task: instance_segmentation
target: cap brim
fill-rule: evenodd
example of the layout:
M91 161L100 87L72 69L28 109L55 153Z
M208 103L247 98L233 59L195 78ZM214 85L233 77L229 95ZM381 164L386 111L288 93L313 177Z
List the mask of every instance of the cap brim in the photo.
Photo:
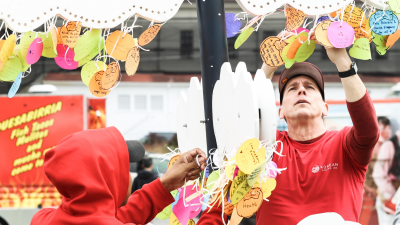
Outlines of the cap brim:
M145 154L145 149L142 143L136 140L126 140L126 142L129 154L129 159L130 163L137 162L141 161L143 158Z

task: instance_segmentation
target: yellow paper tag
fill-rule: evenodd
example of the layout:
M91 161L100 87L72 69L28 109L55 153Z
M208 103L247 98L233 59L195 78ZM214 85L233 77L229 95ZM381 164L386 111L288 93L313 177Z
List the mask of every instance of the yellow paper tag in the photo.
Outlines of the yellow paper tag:
M16 36L13 34L11 34L4 43L2 47L2 48L0 56L0 60L4 62L7 61L12 54L14 49L16 45Z
M231 203L232 205L236 205L250 190L252 188L248 185L247 180L248 175L239 170L239 172L237 176L235 178L231 186Z
M249 174L258 166L265 161L266 156L266 152L264 147L263 147L258 139L254 138L246 141L240 146L237 152L236 157L236 162L240 170L247 174Z
M370 45L369 40L366 38L360 38L354 42L353 46L349 51L350 56L351 56L354 58L364 60L371 60L371 56Z
M267 162L265 162L255 168L248 177L247 180L248 183L251 188L257 181L259 177L259 175L264 168Z
M263 194L263 198L268 198L271 194L272 191L276 188L276 184L277 184L275 179L273 178L268 178L267 181L262 183L261 187ZM255 187L260 187L260 185L258 181L255 185Z

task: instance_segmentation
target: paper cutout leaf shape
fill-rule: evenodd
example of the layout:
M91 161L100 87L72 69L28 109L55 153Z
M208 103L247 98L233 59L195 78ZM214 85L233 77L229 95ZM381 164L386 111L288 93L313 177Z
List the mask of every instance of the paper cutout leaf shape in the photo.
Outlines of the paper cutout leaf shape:
M254 29L255 28L251 27L245 30L240 34L236 40L234 45L235 49L237 49L249 38L252 33L253 33Z
M156 36L160 30L161 28L161 24L156 24L151 27L147 29L139 36L138 43L140 46L144 46L150 43Z
M294 30L298 28L303 24L305 17L305 16L304 12L295 8L288 6L289 7L285 7L286 21L286 30L290 31Z
M369 40L366 38L360 38L354 42L353 46L349 51L350 56L357 59L364 60L371 60L371 53Z
M273 36L267 38L261 43L260 48L260 54L262 59L267 65L271 67L275 67L275 68L283 65L285 63L284 62L281 56L282 54L283 49L285 46L285 42L280 40L280 38Z
M140 60L139 48L136 46L135 46L128 52L127 61L126 59L125 68L126 72L129 76L133 76L136 72L138 68Z

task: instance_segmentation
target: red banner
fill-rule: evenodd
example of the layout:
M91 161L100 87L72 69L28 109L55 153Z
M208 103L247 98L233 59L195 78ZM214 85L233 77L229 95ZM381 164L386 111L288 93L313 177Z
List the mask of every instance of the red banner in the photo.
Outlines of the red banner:
M47 178L43 170L44 156L47 151L57 145L60 140L70 134L76 132L83 130L84 119L83 96L28 96L26 97L15 97L11 99L4 97L0 97L0 104L1 108L0 119L0 207L37 207L38 203L44 206L60 205L60 196L54 187Z

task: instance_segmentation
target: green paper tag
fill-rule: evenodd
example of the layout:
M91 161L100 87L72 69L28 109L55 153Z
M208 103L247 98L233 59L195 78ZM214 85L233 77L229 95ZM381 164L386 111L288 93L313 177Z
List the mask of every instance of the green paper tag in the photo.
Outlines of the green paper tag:
M353 46L349 51L350 56L357 59L364 60L371 60L371 56L370 45L369 40L366 38L359 38L354 42Z
M242 32L237 38L234 45L235 49L237 49L249 38L252 33L253 33L254 29L255 28L251 27L247 29Z
M16 55L11 55L11 57L6 61L5 61L3 66L0 72L0 80L5 81L10 81L8 82L14 81L22 70L22 67L21 62L18 57L14 56Z
M74 48L75 55L74 57L74 61L78 61L85 57L86 56L90 54L93 49L97 49L98 51L98 46L101 36L101 30L97 29L92 29L91 31L89 30L79 38L75 47Z
M265 162L256 167L252 173L248 176L247 181L247 182L250 187L254 187L253 186L259 178L259 175L264 168L267 162Z
M300 36L306 36L308 39L308 33L306 32L302 32L296 36L291 36L286 42L288 43L284 48L282 52L282 59L284 60L286 68L290 68L295 62L303 62L309 58L315 49L316 44L314 40L309 40L311 41L305 40L303 44L299 47L293 59L289 59L287 56L289 50L295 40Z
M212 172L209 176L207 180L206 188L209 192L210 191L212 190L215 183L215 181L217 181L219 177L219 173L220 171L218 170L216 170Z
M381 35L375 34L372 41L373 41L376 47L376 52L377 50L378 54L382 55L386 54L386 52L388 49L388 47L386 47L386 41L388 37L386 34L385 36Z
M89 83L93 75L97 73L98 71L102 70L106 70L106 64L102 61L97 61L97 68L96 65L96 61L90 61L82 67L81 74L81 78L83 82L86 86L89 86Z
M99 54L99 49L97 44L96 47L91 50L88 55L87 55L77 62L80 64L78 66L80 67L84 65L94 58L95 56ZM104 38L101 38L100 51L100 53L102 49L103 50L105 45ZM105 61L105 56L104 59Z
M54 44L51 33L49 32L48 32L46 37L46 34L39 34L38 37L40 37L43 41L43 47L42 56L48 58L53 58L57 57L57 50L55 45Z

